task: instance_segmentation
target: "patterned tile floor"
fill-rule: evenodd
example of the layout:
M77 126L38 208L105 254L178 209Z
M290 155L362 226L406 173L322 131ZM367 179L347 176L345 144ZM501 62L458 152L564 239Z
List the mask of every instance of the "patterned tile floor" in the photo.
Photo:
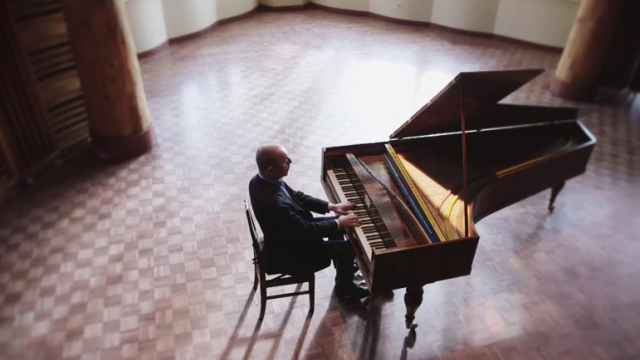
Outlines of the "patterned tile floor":
M307 320L308 298L270 300L264 322L258 326L259 297L251 294L251 247L242 206L249 178L255 173L254 152L261 141L285 144L294 159L289 184L323 198L319 179L321 147L383 140L459 71L540 67L549 71L507 99L512 102L551 105L564 104L548 94L549 79L560 55L503 42L310 10L290 13L263 13L223 27L198 39L173 45L167 51L140 62L159 143L151 153L130 161L104 164L83 151L52 168L0 208L0 359L8 359L386 359L640 359L640 203L640 102L627 95L606 103L583 105L584 122L599 140L587 173L566 184L552 216L545 211L549 193L539 194L487 218L478 225L481 239L471 276L426 286L424 303L417 313L418 331L414 340L404 330L402 290L386 303L376 301L366 308L337 301L332 292L333 269L318 273L316 313Z

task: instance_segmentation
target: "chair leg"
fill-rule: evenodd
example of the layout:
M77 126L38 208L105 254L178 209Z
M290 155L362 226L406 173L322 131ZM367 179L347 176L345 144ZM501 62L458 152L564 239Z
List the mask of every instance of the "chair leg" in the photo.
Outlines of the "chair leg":
M309 287L309 292L310 308L309 312L312 313L314 312L315 298L315 275L312 275L308 285Z
M266 285L262 283L260 284L261 300L261 306L260 311L259 320L262 321L264 317L266 308L267 296Z
M256 263L254 266L254 279L253 290L255 291L257 288L259 280L258 277L258 266Z

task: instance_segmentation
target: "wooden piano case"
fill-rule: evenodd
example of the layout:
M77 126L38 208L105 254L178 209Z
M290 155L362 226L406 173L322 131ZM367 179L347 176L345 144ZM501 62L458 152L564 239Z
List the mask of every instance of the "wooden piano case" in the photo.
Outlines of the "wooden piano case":
M330 201L338 201L327 179L327 170L345 166L346 153L362 159L370 159L373 165L385 152L385 146L390 144L407 163L422 173L431 182L459 198L458 204L449 206L448 220L452 235L447 229L446 241L380 250L373 249L369 262L359 241L353 238L353 232L348 232L357 255L356 259L371 290L377 292L401 288L414 287L470 274L479 240L474 224L485 216L547 189L553 189L555 196L566 180L584 173L596 140L577 119L577 109L569 108L526 106L497 104L505 97L541 73L543 69L462 73L384 142L323 148L322 182ZM457 217L452 216L452 209L457 209Z

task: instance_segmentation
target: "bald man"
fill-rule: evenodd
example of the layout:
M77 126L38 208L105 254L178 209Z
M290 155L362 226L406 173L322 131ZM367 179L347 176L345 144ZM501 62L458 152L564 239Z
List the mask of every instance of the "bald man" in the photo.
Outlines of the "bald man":
M253 210L264 234L265 254L267 265L267 272L300 275L312 273L330 266L332 259L336 270L336 295L342 298L352 298L359 299L369 295L369 291L353 284L354 262L354 253L352 247L344 238L343 229L361 225L356 216L348 213L354 206L349 203L333 204L292 189L282 180L288 173L292 162L285 148L279 145L263 145L257 150L256 161L259 173L250 180L249 189ZM313 217L312 213L325 214L331 211L340 216Z

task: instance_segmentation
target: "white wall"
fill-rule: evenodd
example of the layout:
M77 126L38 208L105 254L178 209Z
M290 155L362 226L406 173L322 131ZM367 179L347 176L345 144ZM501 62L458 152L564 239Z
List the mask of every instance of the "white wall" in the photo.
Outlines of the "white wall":
M201 30L220 20L244 14L258 7L258 0L124 0L127 16L138 54L161 45L169 39L193 33Z
M394 18L427 22L459 29L490 33L550 46L564 47L577 14L580 1L572 0L310 0L310 2L339 9L368 12ZM197 32L210 26L219 20L244 14L252 10L260 3L272 6L289 6L302 5L309 2L309 0L125 0L129 23L138 53L146 51L160 45L167 40Z
M434 0L431 21L432 23L454 28L458 29L488 33L493 33L498 6L501 0Z
M564 47L577 14L580 0L312 0L313 3L337 8L371 12L385 16L402 19L428 22L458 29L497 34L508 37L545 45ZM400 2L400 9L396 6Z
M218 20L220 20L244 14L252 10L258 6L258 0L217 0L217 12Z
M564 47L577 14L579 2L563 0L500 0L494 31L495 34L528 41L535 43L559 47Z
M164 9L165 20L167 32L170 39L190 34L205 29L217 21L216 10L216 0L162 0Z
M369 0L312 0L311 2L317 4L335 8L342 9L369 12Z
M136 48L137 54L154 48L166 42L168 38L165 25L164 12L161 0L125 0L125 7L130 27Z
M369 11L372 13L394 18L416 21L427 22L431 22L433 3L434 0L397 0L393 1L387 0L370 0ZM398 2L401 5L398 7Z

